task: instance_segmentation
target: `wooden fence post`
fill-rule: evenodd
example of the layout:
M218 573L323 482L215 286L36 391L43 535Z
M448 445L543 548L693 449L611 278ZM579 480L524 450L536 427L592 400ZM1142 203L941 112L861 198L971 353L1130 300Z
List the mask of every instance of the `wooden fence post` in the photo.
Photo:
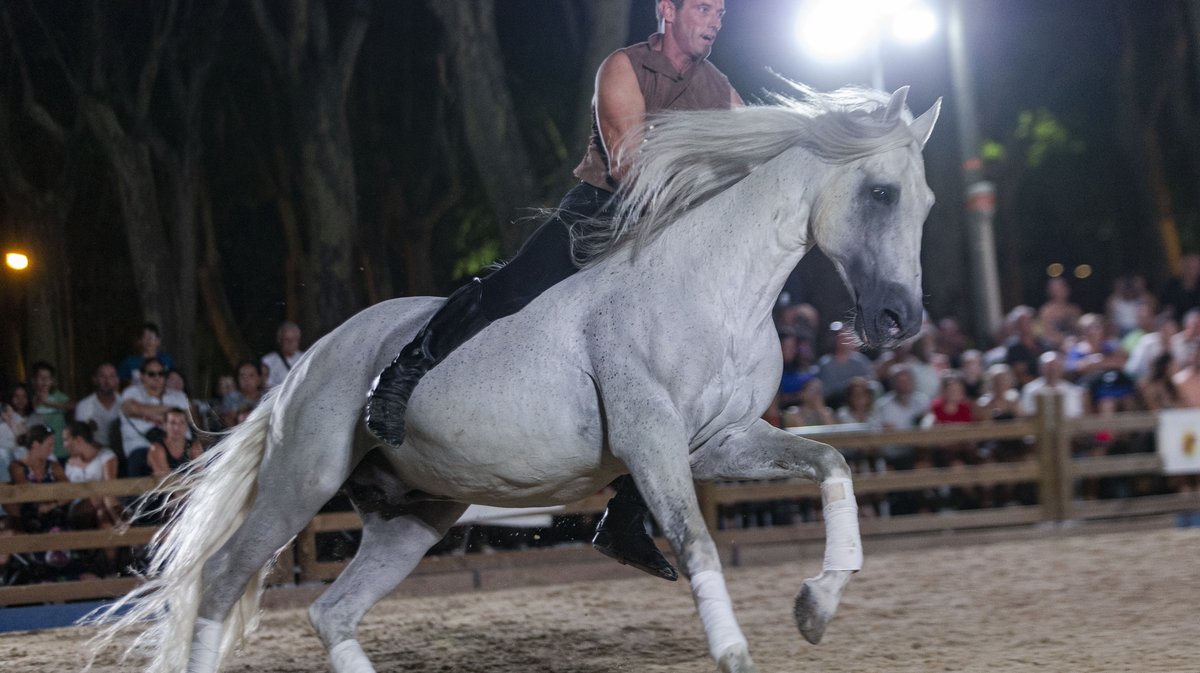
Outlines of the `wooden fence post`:
M1037 395L1037 453L1039 464L1039 499L1045 521L1064 521L1067 517L1067 504L1071 496L1069 488L1064 489L1066 468L1065 461L1069 459L1069 451L1063 451L1063 398L1059 393Z
M316 569L317 560L316 535L313 524L310 522L297 536L294 543L295 557L295 563L298 568L298 579L301 584L319 579Z

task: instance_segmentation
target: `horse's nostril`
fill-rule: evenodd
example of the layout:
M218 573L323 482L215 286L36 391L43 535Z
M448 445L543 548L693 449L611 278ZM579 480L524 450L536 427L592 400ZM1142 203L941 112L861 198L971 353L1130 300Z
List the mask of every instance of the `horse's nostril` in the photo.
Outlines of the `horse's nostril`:
M882 319L883 327L888 336L894 338L899 336L902 332L902 328L899 316L896 312L889 309L884 309Z

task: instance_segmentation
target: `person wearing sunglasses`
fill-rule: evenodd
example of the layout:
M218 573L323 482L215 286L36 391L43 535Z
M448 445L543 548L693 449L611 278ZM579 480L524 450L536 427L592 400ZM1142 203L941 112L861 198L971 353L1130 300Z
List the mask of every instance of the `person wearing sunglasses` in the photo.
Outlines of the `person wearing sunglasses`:
M126 456L126 475L132 477L148 476L152 473L147 463L147 455L150 445L163 435L167 412L173 408L188 409L191 403L182 392L166 387L167 367L155 356L144 360L140 368L139 383L130 385L121 395L121 421L122 443Z

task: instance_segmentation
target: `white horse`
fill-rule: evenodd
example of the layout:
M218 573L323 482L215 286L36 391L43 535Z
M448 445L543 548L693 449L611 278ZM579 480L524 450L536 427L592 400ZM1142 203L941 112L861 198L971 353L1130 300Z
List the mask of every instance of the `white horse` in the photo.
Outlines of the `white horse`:
M810 642L819 641L849 578L863 563L856 508L847 463L834 448L772 427L760 419L776 391L782 368L770 310L788 274L813 244L821 245L856 298L856 332L867 345L886 346L915 333L923 319L919 241L933 196L925 181L921 151L936 121L940 102L915 121L905 107L906 88L892 94L850 89L732 110L668 114L651 122L612 240L600 243L598 260L461 347L425 377L410 402L407 441L400 447L383 446L364 428L364 404L370 383L440 304L437 298L396 299L366 309L317 342L281 385L185 478L190 495L156 542L147 581L101 618L113 621L94 646L100 649L124 628L149 625L128 649L149 655L149 670L211 673L254 626L263 578L273 558L343 486L363 516L363 538L355 559L308 611L338 673L374 671L355 634L363 614L398 585L471 503L501 506L563 505L596 492L622 473L631 473L689 579L712 656L721 671L756 671L731 606L718 556L698 505L692 480L805 477L820 482L828 535L822 574L805 581L794 610L800 629Z

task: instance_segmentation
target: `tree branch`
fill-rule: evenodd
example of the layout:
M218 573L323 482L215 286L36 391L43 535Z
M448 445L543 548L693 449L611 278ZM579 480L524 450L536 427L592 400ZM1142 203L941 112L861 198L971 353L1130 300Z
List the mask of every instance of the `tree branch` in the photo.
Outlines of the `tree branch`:
M62 125L55 120L51 113L38 102L29 76L28 67L21 49L17 34L12 25L11 17L6 5L0 11L11 48L12 53L17 63L22 85L22 107L31 120L48 134L59 146L65 146L67 134ZM70 73L64 71L69 81Z
M269 57L277 68L283 69L288 65L288 48L281 33L276 29L269 16L262 0L251 0L250 8L264 40L264 47Z
M148 51L139 74L133 113L137 124L147 119L155 85L162 62L165 45L174 28L176 15L178 8L178 0L166 0L166 10L162 11L162 2L153 3L157 9L155 25L152 32Z
M339 90L342 96L346 96L352 79L356 61L366 34L369 24L371 5L365 0L357 0L339 52L336 71L339 78Z

